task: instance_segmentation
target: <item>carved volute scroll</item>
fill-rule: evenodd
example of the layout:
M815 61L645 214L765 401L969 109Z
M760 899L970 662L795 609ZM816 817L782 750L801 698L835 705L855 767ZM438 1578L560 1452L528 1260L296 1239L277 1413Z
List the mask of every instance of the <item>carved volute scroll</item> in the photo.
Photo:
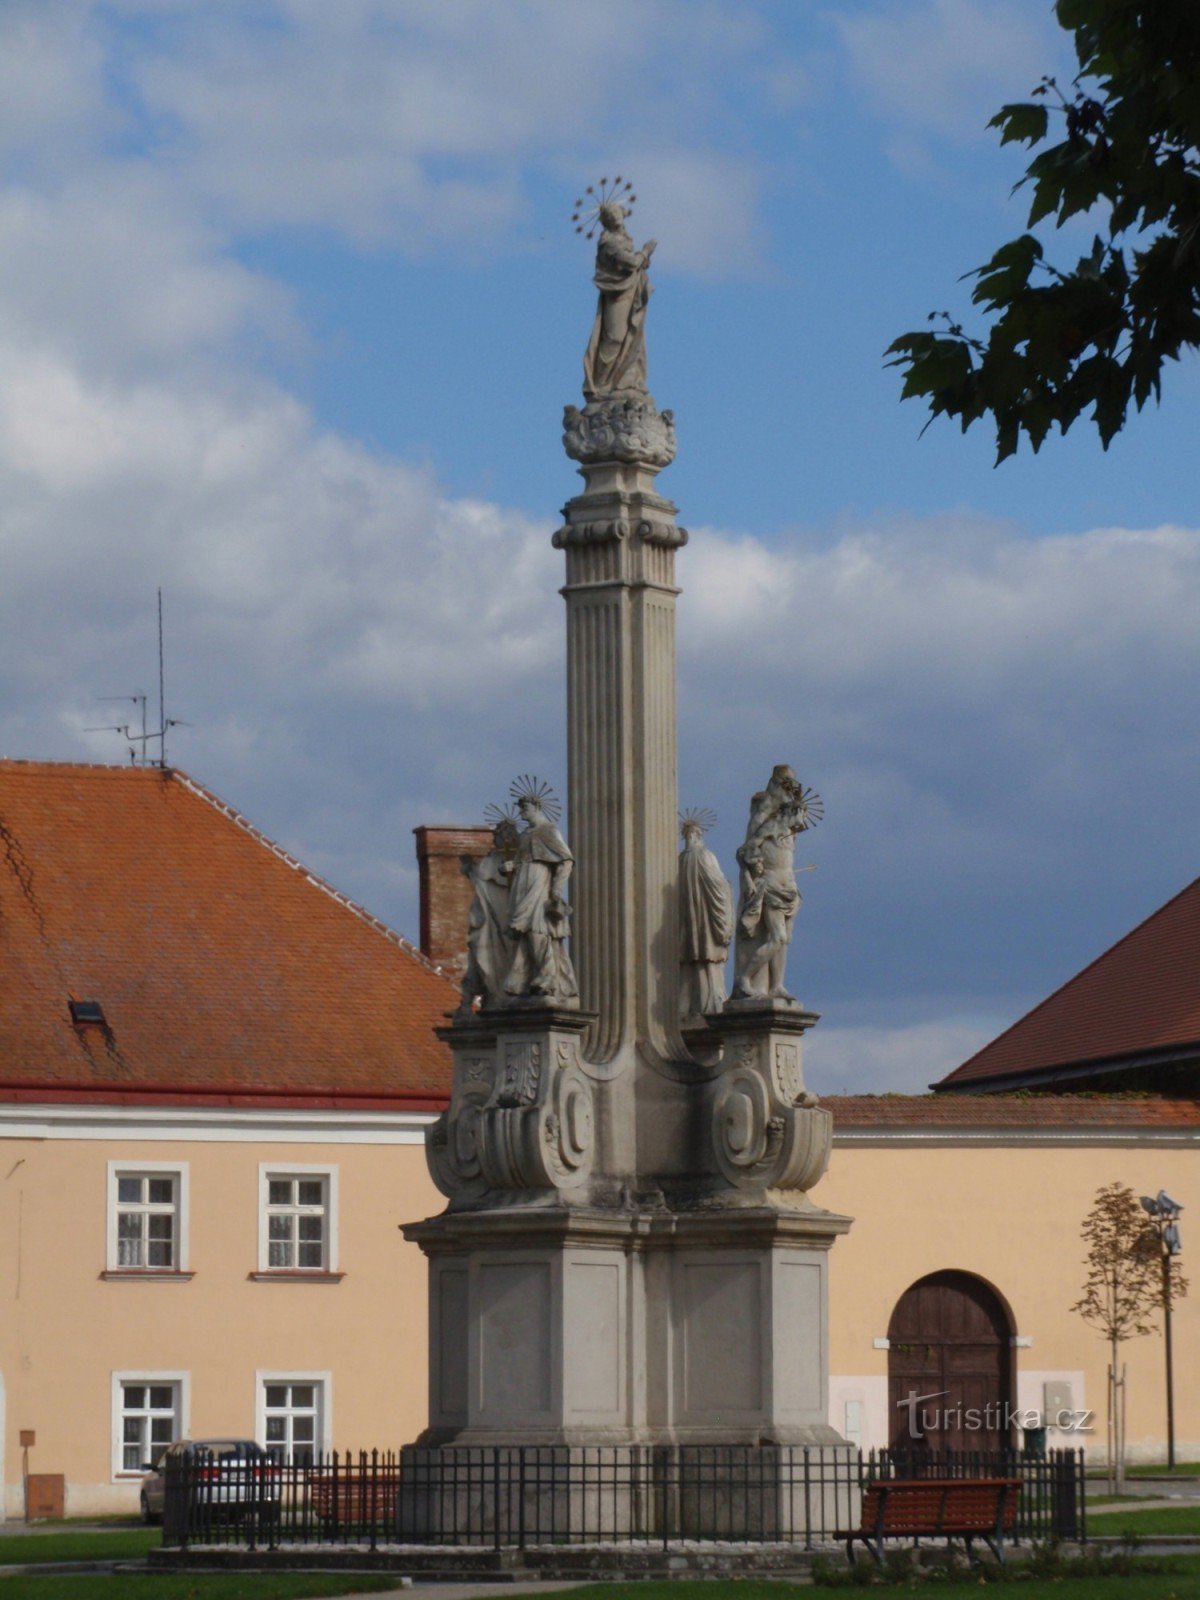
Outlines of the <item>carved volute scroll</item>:
M832 1116L803 1085L801 1033L817 1019L813 1014L780 1005L773 1009L734 1006L708 1022L724 1043L722 1070L710 1089L712 1152L717 1171L730 1186L743 1191L786 1190L806 1192L818 1182L827 1167L832 1141Z
M578 1036L590 1018L579 1012L548 1010L461 1021L440 1032L454 1051L454 1082L450 1106L432 1130L426 1143L431 1173L453 1209L478 1205L490 1197L525 1190L579 1191L591 1177L595 1155L594 1088L580 1065Z

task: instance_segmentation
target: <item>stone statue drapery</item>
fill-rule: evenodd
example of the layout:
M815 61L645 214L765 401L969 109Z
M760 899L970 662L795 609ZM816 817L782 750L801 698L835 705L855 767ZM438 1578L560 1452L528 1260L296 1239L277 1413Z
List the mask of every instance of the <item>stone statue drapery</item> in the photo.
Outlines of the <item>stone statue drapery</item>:
M492 849L481 859L461 858L461 871L471 881L474 893L468 916L468 962L461 986L463 1010L470 1011L477 998L486 1009L502 1003L505 981L514 955L514 941L508 930L510 890L519 831L512 820L505 818L494 827Z
M745 841L736 854L741 871L736 937L734 998L769 998L794 1001L784 985L784 975L795 916L801 901L794 865L795 835L811 824L802 789L791 766L778 765L765 789L754 796Z
M508 998L535 996L558 1002L577 1003L577 982L567 947L570 912L563 895L575 858L553 822L545 814L537 795L523 795L517 804L526 825L518 837L515 869L508 907L508 930L515 943L515 952L504 988Z
M653 239L638 251L624 225L625 209L618 204L604 204L599 213L602 230L598 243L594 279L599 295L596 317L584 359L584 396L590 401L621 393L646 393L645 312L652 289L648 276L648 265L656 245Z
M721 1011L726 997L724 971L734 928L733 894L714 853L704 845L702 823L688 819L683 824L684 847L679 856L678 891L681 975L679 1010L681 1021L699 1021L704 1015Z

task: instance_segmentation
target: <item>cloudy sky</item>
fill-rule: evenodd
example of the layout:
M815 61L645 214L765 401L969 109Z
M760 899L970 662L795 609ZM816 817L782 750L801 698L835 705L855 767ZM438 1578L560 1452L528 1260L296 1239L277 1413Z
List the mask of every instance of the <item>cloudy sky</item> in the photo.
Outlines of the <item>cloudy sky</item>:
M1195 469L1196 370L1169 373L1163 409L1134 420L1106 457L1085 428L994 470L991 440L924 423L881 360L885 344L938 308L967 309L962 274L1023 227L1018 158L983 129L992 110L1068 64L1048 0L714 0L209 0L0 0L0 754L120 761L118 695L154 687L156 584L166 591L168 711L182 719L171 758L396 927L415 932L414 824L474 820L518 770L564 782L562 565L548 538L577 480L560 447L561 406L575 400L593 304L589 252L567 220L581 186L617 169L637 180L636 234L659 238L649 331L653 393L677 414L680 457L661 482L693 536L680 561L681 799L719 812L715 843L729 865L748 796L785 759L826 797L827 821L801 848L812 864L791 972L804 1001L824 1015L809 1057L817 1088L916 1089L939 1076L1194 876L1200 515ZM1056 246L1067 256L1090 242L1086 220Z

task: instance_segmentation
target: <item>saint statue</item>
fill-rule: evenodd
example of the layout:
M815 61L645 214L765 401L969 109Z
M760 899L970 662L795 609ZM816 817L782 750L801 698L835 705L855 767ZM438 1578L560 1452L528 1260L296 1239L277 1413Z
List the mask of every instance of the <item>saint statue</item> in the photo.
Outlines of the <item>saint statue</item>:
M741 871L736 935L734 999L767 998L796 1001L783 985L786 961L796 913L801 902L794 861L795 835L814 825L822 813L819 798L802 787L790 765L776 765L766 789L753 796L745 841L736 854Z
M570 911L563 894L573 866L573 855L554 822L557 805L546 786L519 779L511 791L526 827L518 834L514 873L508 908L508 931L516 948L504 987L507 998L536 996L561 1004L578 1005L578 987L567 947Z
M629 209L612 198L601 200L595 213L600 227L594 277L599 296L595 321L585 355L583 392L588 401L629 393L647 394L647 380L644 324L647 304L652 290L647 271L657 241L651 240L639 251L624 225Z
M473 896L468 916L468 963L461 984L462 1010L469 1013L478 999L485 1010L503 1003L504 985L514 954L513 940L508 930L510 889L518 838L516 821L503 815L494 825L491 850L480 859L467 856L460 857L460 870L472 882Z
M721 1011L726 998L725 967L734 928L732 891L713 852L704 843L704 834L713 819L696 813L685 814L681 826L684 845L679 857L678 880L681 978L679 1012L682 1023L697 1023L707 1014Z

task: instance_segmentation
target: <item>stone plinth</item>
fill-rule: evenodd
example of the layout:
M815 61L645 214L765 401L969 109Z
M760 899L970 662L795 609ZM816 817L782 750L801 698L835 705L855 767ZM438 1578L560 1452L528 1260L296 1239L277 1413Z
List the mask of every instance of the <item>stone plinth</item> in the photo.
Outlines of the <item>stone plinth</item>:
M766 999L729 1000L722 1013L707 1018L710 1033L721 1045L720 1068L708 1088L712 1150L717 1172L734 1196L763 1196L774 1190L810 1191L826 1171L832 1142L832 1116L804 1086L801 1038L819 1018L795 1003Z
M509 1008L460 1016L437 1034L451 1046L454 1062L450 1104L427 1136L427 1153L433 1178L454 1210L533 1192L586 1195L595 1155L595 1119L593 1086L581 1066L579 1037L592 1019L587 1012L516 1000Z
M420 1444L776 1443L794 1445L840 1445L843 1441L827 1424L827 1255L834 1239L849 1228L849 1219L810 1206L673 1209L571 1206L546 1193L530 1203L456 1211L404 1228L405 1237L420 1244L430 1261L430 1426Z

